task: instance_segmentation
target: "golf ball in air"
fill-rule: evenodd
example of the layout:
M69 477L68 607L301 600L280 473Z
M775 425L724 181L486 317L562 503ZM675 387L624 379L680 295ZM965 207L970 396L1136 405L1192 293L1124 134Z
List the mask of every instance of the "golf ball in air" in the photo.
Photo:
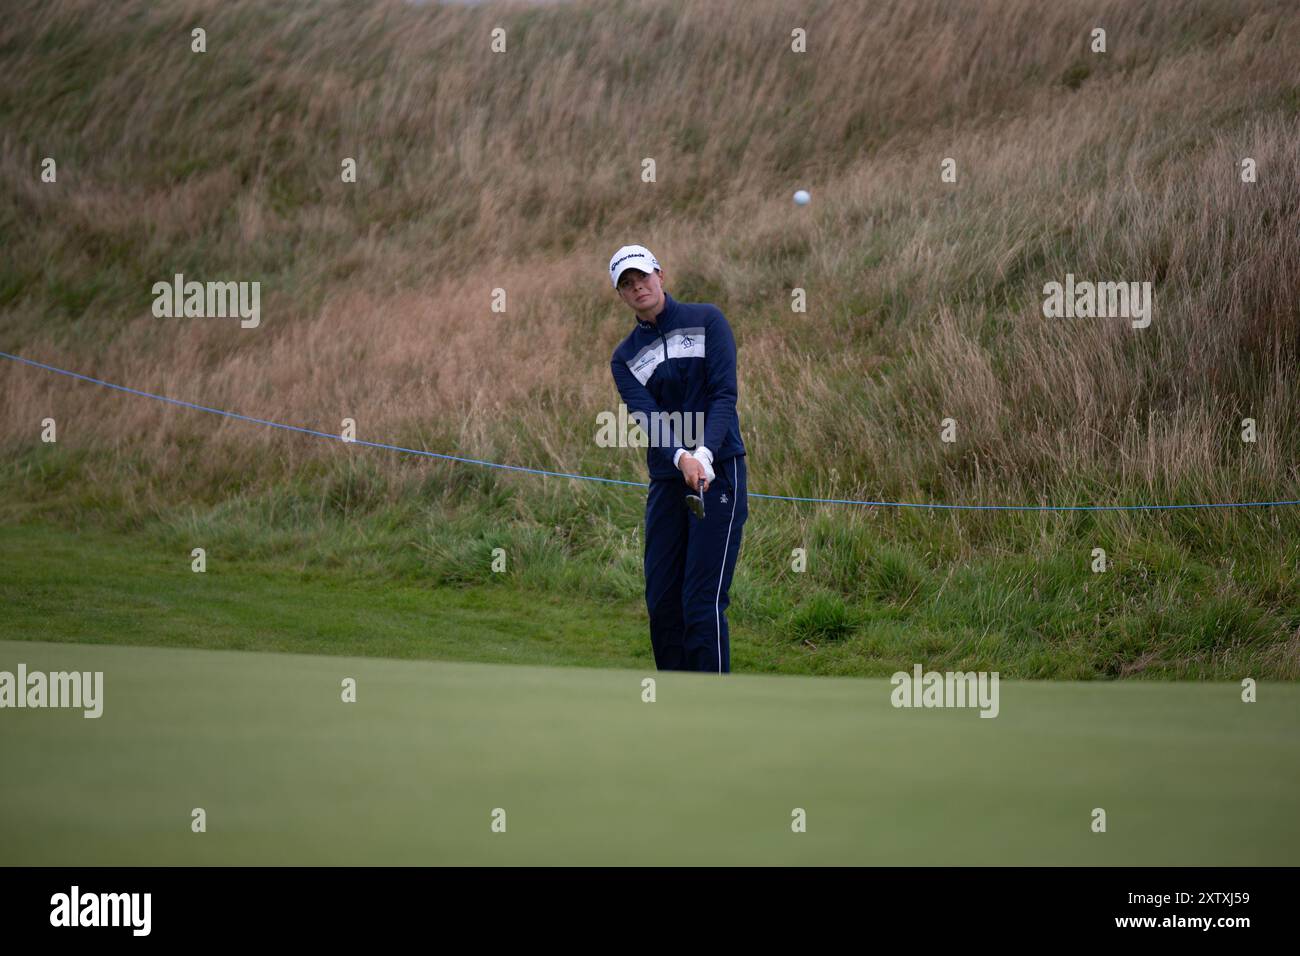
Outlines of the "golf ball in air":
M805 190L799 190L794 193L794 202L799 205L807 205L810 201L811 197L809 192Z

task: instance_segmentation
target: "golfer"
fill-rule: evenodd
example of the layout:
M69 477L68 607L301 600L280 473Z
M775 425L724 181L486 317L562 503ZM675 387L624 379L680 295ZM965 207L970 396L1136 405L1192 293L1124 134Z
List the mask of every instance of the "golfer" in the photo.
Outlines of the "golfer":
M647 456L650 484L646 508L644 567L651 642L658 670L731 671L726 608L748 510L745 456L737 415L736 349L732 332L721 310L711 304L677 302L664 291L664 273L657 259L642 245L620 247L609 262L609 277L619 297L635 314L635 326L614 351L611 363L613 378L630 415L641 413L648 421L668 426L650 428ZM702 501L687 503L692 494Z

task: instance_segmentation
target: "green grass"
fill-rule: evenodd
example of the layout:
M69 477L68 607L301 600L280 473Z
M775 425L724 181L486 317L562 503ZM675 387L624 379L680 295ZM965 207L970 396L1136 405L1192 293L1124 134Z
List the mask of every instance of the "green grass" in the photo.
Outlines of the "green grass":
M329 492L315 502L279 489L269 497L235 498L207 509L175 508L138 522L98 498L72 529L7 498L8 524L0 524L0 638L582 666L629 666L651 660L635 519L595 518L580 505L505 517L522 502L509 492L442 509L400 502L363 513L332 513ZM1280 559L1251 561L1239 572L1199 564L1147 537L1104 575L1091 574L1082 545L1072 554L986 550L961 560L876 541L861 528L824 550L830 566L794 574L766 549L764 538L789 529L783 506L763 502L752 509L729 611L735 671L881 677L920 663L938 669L999 671L1004 677L1084 680L1116 678L1295 679L1297 666L1295 567ZM192 548L206 548L207 572L190 571ZM506 573L491 572L493 547L508 554ZM621 507L641 500L636 489L626 489ZM859 559L860 588L844 555ZM621 535L619 520L634 526Z
M188 550L167 553L109 533L84 530L78 535L43 527L0 527L0 601L5 607L0 636L12 640L47 640L94 643L541 664L632 666L651 656L634 608L608 609L551 595L483 586L463 589L422 587L354 579L345 574L237 560L212 551L205 573L192 572Z
M0 47L2 124L0 232L23 235L0 264L0 349L122 384L325 431L353 416L369 439L517 465L640 480L640 452L596 446L591 421L617 401L606 362L629 323L601 280L604 254L633 239L664 253L673 296L723 307L737 335L741 417L755 493L951 504L1147 504L1296 498L1300 198L1289 160L1297 153L1296 17L1278 0L1092 0L956 9L940 0L818 5L808 13L809 55L789 56L749 0L723 0L682 30L672 2L641 10L656 43L625 49L623 4L563 4L532 10L216 0L198 5L211 51L188 51L194 13L131 0L105 15L79 0L26 4ZM733 679L709 683L665 674L653 708L634 697L651 660L641 588L643 492L393 455L218 419L5 362L0 379L0 641L43 660L103 661L112 671L110 716L99 722L28 713L3 714L0 862L1294 862L1295 707L1300 675L1300 508L1082 514L962 513L753 501L732 593ZM881 682L797 676L878 678L921 662L928 669L999 671L1008 693L1002 718L885 710ZM1151 330L1042 321L1039 290L1065 274L1154 281L1159 309ZM176 274L263 282L266 323L253 335L150 316L152 282ZM1116 46L1104 58L1083 52L1086 21L1104 20ZM362 702L348 710L332 703L341 669L362 675ZM484 57L482 38L497 18L510 29L510 55ZM213 830L197 842L184 825L201 800L212 805ZM511 805L510 838L486 835L487 808ZM785 823L792 805L810 807L810 833L793 839ZM482 291L509 288L510 316L487 315ZM1106 838L1085 829L1093 805L1115 809ZM1260 704L1238 703L1238 680L1264 680ZM1241 184L1235 168L1246 154L1259 161L1259 182ZM637 158L659 157L659 181L639 183ZM43 156L58 157L58 183L35 179ZM359 182L340 182L340 157L358 158ZM942 156L958 159L958 183L937 180ZM45 417L58 420L57 446L36 437ZM789 205L795 184L812 187L811 208ZM955 445L936 438L946 417L961 423ZM1259 420L1258 443L1238 440L1245 416ZM207 573L189 571L194 546L208 551ZM808 292L808 313L790 312L792 289ZM843 89L867 97L840 110Z
M0 745L0 865L481 864L1289 865L1300 855L1300 821L1293 804L1300 777L1300 686L1263 683L1257 704L1242 703L1236 684L1002 682L998 717L984 720L973 710L910 710L890 707L888 681L735 675L726 679L629 669L550 668L234 652L0 642L0 669L103 671L103 716L90 720L70 710L5 710ZM642 703L642 679L657 676L656 702ZM443 622L448 638L475 641L471 630ZM357 702L341 702L342 680L357 680ZM191 833L191 811L206 811L207 832ZM1107 832L1091 832L1092 811L1106 810ZM795 807L806 811L807 833L790 830ZM506 811L506 833L489 830L495 808Z
M807 57L775 47L759 5L731 0L680 30L672 2L646 7L654 48L610 47L627 25L620 4L561 4L537 10L219 0L198 5L212 47L196 56L185 41L195 14L132 0L104 16L77 0L25 5L0 50L13 84L0 88L0 120L14 142L1 156L0 231L23 235L0 264L0 348L112 382L326 431L353 416L367 438L505 463L619 478L642 477L640 453L596 446L592 419L617 401L606 363L630 321L602 280L603 256L636 235L664 255L671 294L723 308L738 341L739 412L757 493L953 504L1131 504L1295 498L1300 264L1295 75L1286 66L1300 23L1278 0L1081 0L960 10L940 0L815 5ZM7 362L0 369L0 523L24 527L6 535L4 596L23 603L6 630L60 638L610 666L646 656L637 492L397 456L218 419ZM911 665L990 669L1018 678L1300 679L1300 508L1092 515L909 512L754 501L732 596L738 670L877 677ZM1150 330L1042 320L1041 287L1065 275L1155 281L1159 311ZM254 334L150 316L152 283L175 275L262 281L266 322ZM420 619L479 614L485 639L443 641L422 631ZM510 55L483 57L481 38L500 13L512 36ZM1116 45L1105 57L1086 52L1086 19L1104 19ZM479 290L510 289L509 317L487 313ZM214 556L204 580L182 573L195 544ZM1242 184L1235 171L1246 154L1259 161L1259 182ZM658 182L640 183L638 158L659 157ZM58 183L36 180L42 157L59 158ZM37 422L58 420L58 446L38 442ZM939 181L939 157L958 160L958 182ZM341 157L358 159L359 182L340 182ZM1258 419L1259 442L1238 440L1244 416ZM956 444L938 441L939 421L960 422ZM810 208L790 205L794 185L813 188ZM1107 549L1111 570L1090 572L1095 547ZM495 548L509 553L507 574L488 570ZM1014 58L969 38L1001 36ZM791 313L792 289L806 290L808 313ZM668 110L641 111L647 87ZM806 550L807 572L791 570L793 549ZM870 93L845 111L842 90Z

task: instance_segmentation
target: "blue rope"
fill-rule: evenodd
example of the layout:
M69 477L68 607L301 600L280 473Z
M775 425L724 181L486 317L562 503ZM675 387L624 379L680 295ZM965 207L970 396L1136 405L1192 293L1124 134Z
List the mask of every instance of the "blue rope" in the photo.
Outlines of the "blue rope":
M1150 505L1077 505L1073 506L985 505L935 504L804 497L749 493L753 498L822 504L846 504L882 507L985 511L1117 511L1262 507L1283 506L1300 504L1300 500ZM0 357L116 390L221 416L329 439L344 441L340 435L262 419L138 390L0 351ZM632 481L551 471L438 453L377 442L356 439L345 442L422 456L538 475L646 488L646 483Z

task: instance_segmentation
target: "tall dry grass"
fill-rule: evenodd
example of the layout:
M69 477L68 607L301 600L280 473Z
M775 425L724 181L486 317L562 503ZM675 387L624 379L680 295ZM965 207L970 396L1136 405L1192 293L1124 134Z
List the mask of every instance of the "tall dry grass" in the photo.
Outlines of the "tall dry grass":
M716 301L729 316L740 346L741 413L755 490L971 501L1295 498L1300 432L1295 400L1300 339L1300 210L1296 6L1279 0L790 3L741 1L464 8L361 2L120 4L28 3L0 26L3 197L0 348L165 395L331 432L350 416L364 438L534 466L630 477L640 474L639 453L594 447L595 414L616 404L607 357L629 324L604 276L608 254L623 242L644 241L660 255L677 298ZM133 462L177 489L241 476L272 483L338 448L6 365L0 373L0 439L9 455L30 447L45 415L61 422L63 440L116 453L102 480ZM151 317L149 286L179 271L190 277L262 281L263 327ZM1142 333L1120 320L1044 320L1040 287L1065 276L1155 282L1156 320ZM1244 416L1260 422L1261 442L1249 447L1235 438ZM1257 159L1261 181L1244 186L1236 172L1242 156ZM60 160L57 186L35 178L44 155ZM1088 31L1105 26L1111 52L1088 53ZM359 159L359 184L338 181L343 156ZM787 197L796 186L812 188L814 205L797 211ZM488 53L489 30L507 27L508 53ZM189 29L207 29L209 53L189 53ZM807 28L810 53L788 52L792 28ZM937 441L941 418L960 423L955 446ZM808 290L810 313L790 313L791 288ZM940 183L939 161L957 159L959 184ZM638 181L643 156L657 159L659 182ZM508 313L490 312L491 289L507 289Z

